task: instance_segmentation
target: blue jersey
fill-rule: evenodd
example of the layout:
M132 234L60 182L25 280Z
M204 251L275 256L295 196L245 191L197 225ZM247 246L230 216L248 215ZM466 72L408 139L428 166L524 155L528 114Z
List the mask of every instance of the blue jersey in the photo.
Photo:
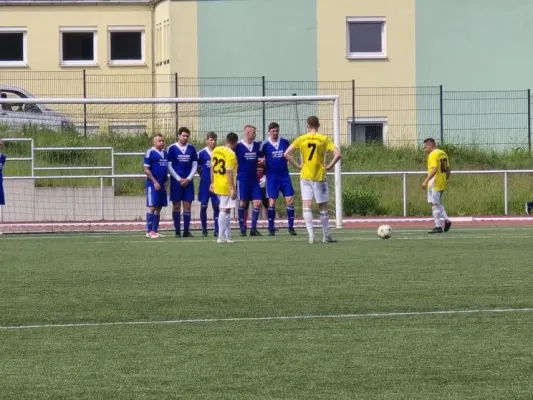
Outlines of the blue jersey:
M163 150L160 152L156 149L152 147L146 151L144 159L144 166L150 168L152 174L159 184L162 185L166 182L167 178L168 170L168 155L167 151ZM148 178L146 178L148 182L152 181Z
M184 179L190 176L192 177L196 171L197 167L197 152L195 147L187 143L184 147L180 147L178 143L173 143L168 149L169 164L180 178Z
M2 184L3 180L3 168L5 164L6 160L6 156L4 154L0 154L0 185Z
M237 179L242 180L257 180L257 166L258 160L261 156L260 147L260 143L255 141L250 145L242 141L240 141L237 145L234 151L237 157L238 168L237 171Z
M206 147L198 152L198 165L201 170L200 173L201 185L205 185L209 186L211 182L211 175L210 177L211 169L211 157L212 151L207 147Z
M261 145L261 152L265 159L265 165L267 180L268 181L269 177L289 177L288 161L284 157L284 153L290 145L289 140L280 137L276 143L269 140L264 141Z

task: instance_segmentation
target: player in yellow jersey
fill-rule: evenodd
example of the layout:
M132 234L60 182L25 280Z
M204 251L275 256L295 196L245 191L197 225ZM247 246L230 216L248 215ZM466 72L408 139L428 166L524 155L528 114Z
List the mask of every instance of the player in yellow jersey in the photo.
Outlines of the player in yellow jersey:
M303 205L303 214L306 226L309 236L309 242L313 244L314 240L312 206L313 197L318 205L320 212L320 217L323 233L323 243L330 243L337 242L331 236L329 232L329 214L328 210L329 194L328 183L326 179L326 172L332 169L341 158L341 153L331 139L317 131L320 127L319 119L315 116L310 116L307 120L308 133L298 136L285 152L284 155L291 164L301 170L300 177L301 194ZM299 149L301 163L297 163L290 154L296 149ZM333 159L326 165L326 156L327 152L333 152Z
M447 187L447 183L451 172L449 159L446 153L436 147L435 139L430 138L426 138L423 143L424 150L428 155L427 168L428 166L428 174L421 186L425 191L427 188L427 200L432 206L432 212L435 222L435 228L427 233L441 233L449 231L452 224L448 217L446 212L442 204L442 196ZM442 227L441 220L444 220L444 231Z
M218 220L219 226L219 235L216 243L233 243L230 226L231 223L230 214L231 209L237 208L237 198L235 182L235 176L237 169L237 160L234 151L239 139L236 133L230 132L226 137L226 145L216 147L213 151L211 157L211 184L210 191L217 195L220 202L219 207L220 211Z

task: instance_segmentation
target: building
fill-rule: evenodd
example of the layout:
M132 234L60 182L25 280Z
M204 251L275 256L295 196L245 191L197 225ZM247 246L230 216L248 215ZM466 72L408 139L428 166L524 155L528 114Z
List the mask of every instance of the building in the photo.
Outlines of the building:
M440 136L445 131L460 141L469 130L486 129L477 122L456 114L487 113L509 105L508 95L502 95L501 101L492 102L465 94L463 98L445 90L527 90L533 83L529 72L533 66L533 59L527 51L532 26L533 4L530 0L487 1L459 0L179 0L0 0L0 83L25 82L26 89L39 95L105 97L171 96L190 97L338 94L342 97L342 132L345 143L380 141L391 143L412 143L427 135ZM304 115L318 113L329 132L331 126L331 110L324 105L288 105L281 109L258 109L253 105L229 112L223 105L199 106L187 105L161 110L145 110L146 114L167 115L158 126L170 129L178 123L191 125L195 131L238 129L242 121L256 123L264 134L264 122L274 118L283 121L290 135L304 129ZM520 126L516 134L525 137L522 119L527 118L527 99L521 94L511 104L514 111L490 123L495 126Z

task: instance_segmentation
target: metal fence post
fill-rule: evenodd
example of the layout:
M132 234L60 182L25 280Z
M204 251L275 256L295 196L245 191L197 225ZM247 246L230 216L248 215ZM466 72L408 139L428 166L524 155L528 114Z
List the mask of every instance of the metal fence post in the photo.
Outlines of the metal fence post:
M83 105L83 126L84 136L86 139L87 135L87 105L85 102ZM87 98L87 87L86 74L86 70L84 69L82 70L83 88L83 98Z
M440 144L442 145L444 142L444 120L443 99L443 85L439 85L439 100L440 120Z
M263 142L266 138L266 105L264 101L262 104L262 136ZM266 77L262 75L262 96L265 97L266 95Z
M506 170L504 173L504 214L507 215L508 215L508 207L509 203L508 192L508 173Z
M179 127L178 129L179 121L179 104L175 102L175 134L177 134ZM174 76L175 85L174 90L174 94L176 98L179 97L179 88L178 77L178 73L175 73Z
M528 89L527 92L527 148L530 153L531 153L531 89Z
M351 144L355 137L356 128L355 119L355 115L356 111L355 106L355 79L352 79L352 96L351 94L352 99L351 103L352 107L352 121L350 129L350 136L351 134L350 140L350 144Z
M104 180L102 176L100 178L100 190L101 200L100 198L101 204L100 203L101 208L101 220L104 220L105 218L104 198Z
M403 175L402 183L403 185L403 216L406 217L407 217L407 211L408 207L407 206L408 202L407 195L407 173L404 172Z

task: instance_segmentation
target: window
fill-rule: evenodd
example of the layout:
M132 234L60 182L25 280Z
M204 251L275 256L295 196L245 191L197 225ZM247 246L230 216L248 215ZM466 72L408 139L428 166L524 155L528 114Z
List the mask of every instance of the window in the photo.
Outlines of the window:
M387 134L387 117L369 117L367 118L348 119L349 131L351 139L351 144L383 144L386 142Z
M347 59L383 59L387 57L386 44L386 22L384 17L349 17L347 20Z
M134 26L126 26L122 27L109 27L109 46L108 56L110 65L141 65L145 64L144 33L144 27Z
M97 32L95 27L67 27L63 28L60 28L60 64L63 66L93 66L97 65Z
M26 28L7 27L5 28L0 28L0 67L23 67L27 66L27 39Z

